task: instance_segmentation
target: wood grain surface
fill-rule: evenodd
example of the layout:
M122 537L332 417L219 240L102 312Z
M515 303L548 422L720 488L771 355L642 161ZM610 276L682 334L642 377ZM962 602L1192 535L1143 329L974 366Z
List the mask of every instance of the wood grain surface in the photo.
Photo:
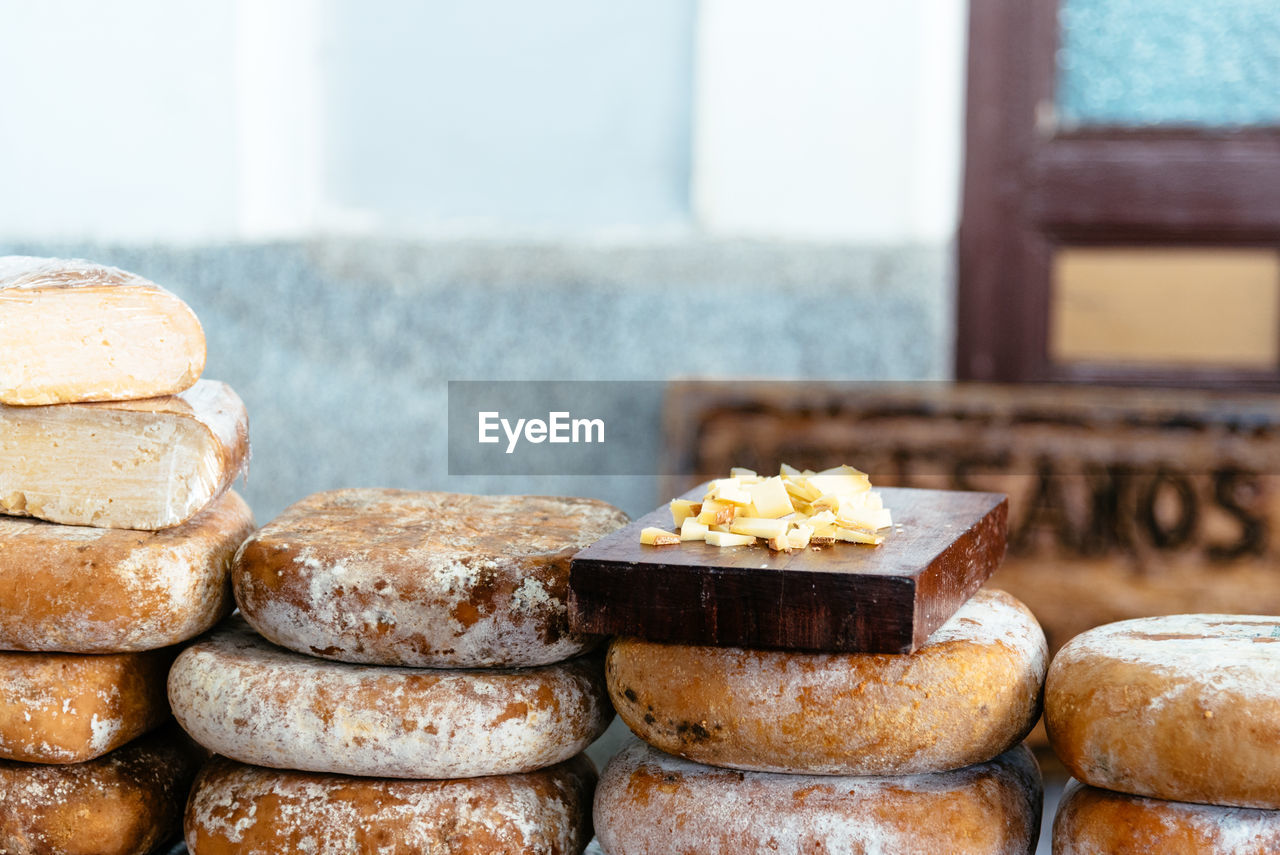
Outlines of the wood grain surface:
M893 488L879 490L896 523L879 547L847 543L777 554L762 546L722 548L695 541L660 547L640 545L639 532L644 526L672 527L669 509L662 507L578 553L572 561L568 613L573 631L638 637L663 642L820 651L904 653L914 650L984 583L1005 556L1007 530L1007 503L1004 494ZM705 485L685 495L695 500L705 495Z

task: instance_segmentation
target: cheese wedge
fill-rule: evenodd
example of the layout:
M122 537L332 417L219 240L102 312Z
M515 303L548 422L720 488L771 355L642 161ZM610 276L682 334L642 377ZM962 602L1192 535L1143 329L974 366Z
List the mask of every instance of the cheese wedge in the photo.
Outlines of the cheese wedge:
M192 387L204 369L206 350L205 337L195 313L178 297L144 278L118 269L83 261L3 255L0 259L0 404L39 405L76 402L133 400L175 394Z
M248 421L243 403L230 387L215 381L201 381L181 395L129 402L28 407L0 406L0 514L34 517L63 524L159 531L185 522L225 491L246 466L249 454Z

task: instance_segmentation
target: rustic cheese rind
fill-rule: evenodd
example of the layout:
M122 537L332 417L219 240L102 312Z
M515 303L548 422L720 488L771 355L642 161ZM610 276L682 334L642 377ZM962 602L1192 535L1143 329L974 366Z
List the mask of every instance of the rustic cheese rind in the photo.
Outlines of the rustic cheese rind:
M232 573L238 605L247 620L270 641L303 653L347 662L424 667L497 667L542 665L573 657L599 644L600 638L569 633L567 599L570 559L575 552L628 522L626 515L609 505L590 499L529 496L481 496L382 489L348 489L316 494L297 503L246 541Z
M378 779L267 769L216 757L199 773L185 816L186 844L193 855L277 855L291 852L312 855L347 855L354 852L448 853L452 855L579 855L591 839L591 799L597 776L592 761L580 755L547 769L524 774L434 781Z
M912 654L827 654L662 644L634 639L615 639L608 652L606 670L610 695L620 716L637 735L664 751L707 764L754 771L848 775L898 775L954 769L993 758L1024 738L1037 720L1047 660L1045 638L1031 613L1006 593L982 589Z
M173 645L199 635L229 613L233 605L228 571L236 549L255 528L250 509L235 492L230 490L185 524L158 533L62 525L23 518L0 517L0 649L89 653L135 652Z
M177 719L194 739L212 751L252 765L330 773L397 778L454 778L527 772L558 763L578 753L603 732L612 716L605 691L599 655L581 657L564 663L527 669L451 670L408 669L329 662L275 647L253 632L240 618L235 618L185 650L171 668L168 694Z
M135 741L103 757L81 764L54 766L0 761L0 851L9 855L146 855L174 838L180 829L184 802L202 754L175 726Z
M782 855L913 853L945 853L949 855L1031 855L1038 839L1042 792L1039 770L1029 750L1021 745L986 763L942 773L895 777L842 777L743 772L701 765L666 754L635 740L605 766L595 797L594 820L597 838L609 855L738 855L762 851Z
M1280 809L1280 658L1280 617L1198 614L1136 619L1110 624L1082 633L1062 648L1050 669L1046 689L1045 722L1052 747L1074 777L1093 786L1152 798L1254 808Z
M0 406L0 514L34 517L62 524L156 531L182 524L223 493L247 467L249 453L248 418L242 401L228 385L203 379L180 395L136 401L32 407Z
M177 394L192 386L203 371L206 355L205 337L195 313L178 297L143 277L114 268L85 261L17 256L0 257L0 403L14 405L42 405L94 401L122 401Z
M167 670L175 655L170 649L140 653L89 655L50 653L0 653L0 758L34 763L65 764L85 762L105 754L163 723L170 717L165 691Z
M1064 793L1053 823L1053 855L1154 855L1273 855L1280 850L1280 811L1215 806L1154 799L1111 792L1072 781Z

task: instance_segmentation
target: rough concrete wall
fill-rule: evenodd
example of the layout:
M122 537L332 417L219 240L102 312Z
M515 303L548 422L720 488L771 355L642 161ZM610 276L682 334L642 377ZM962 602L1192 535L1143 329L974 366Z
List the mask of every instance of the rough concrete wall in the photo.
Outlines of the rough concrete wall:
M254 457L245 494L262 523L308 492L361 485L485 492L573 494L603 498L638 516L660 501L656 479L640 477L449 477L446 460L446 382L451 379L665 379L693 376L830 379L939 379L949 376L952 334L950 248L943 246L882 248L674 239L666 243L621 244L323 241L295 244L137 247L0 243L0 252L83 257L133 270L176 291L192 305L205 325L209 348L207 376L229 382L245 400L251 417ZM654 446L658 444L661 400L637 402L637 418L652 418Z

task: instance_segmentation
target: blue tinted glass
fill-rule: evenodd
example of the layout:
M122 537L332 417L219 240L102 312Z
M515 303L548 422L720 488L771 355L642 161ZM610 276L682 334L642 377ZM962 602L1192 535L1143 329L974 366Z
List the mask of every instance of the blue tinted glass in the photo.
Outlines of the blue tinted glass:
M1280 0L1063 0L1060 12L1061 43L1058 55L1057 109L1061 125L1159 125L1228 126L1280 124Z

